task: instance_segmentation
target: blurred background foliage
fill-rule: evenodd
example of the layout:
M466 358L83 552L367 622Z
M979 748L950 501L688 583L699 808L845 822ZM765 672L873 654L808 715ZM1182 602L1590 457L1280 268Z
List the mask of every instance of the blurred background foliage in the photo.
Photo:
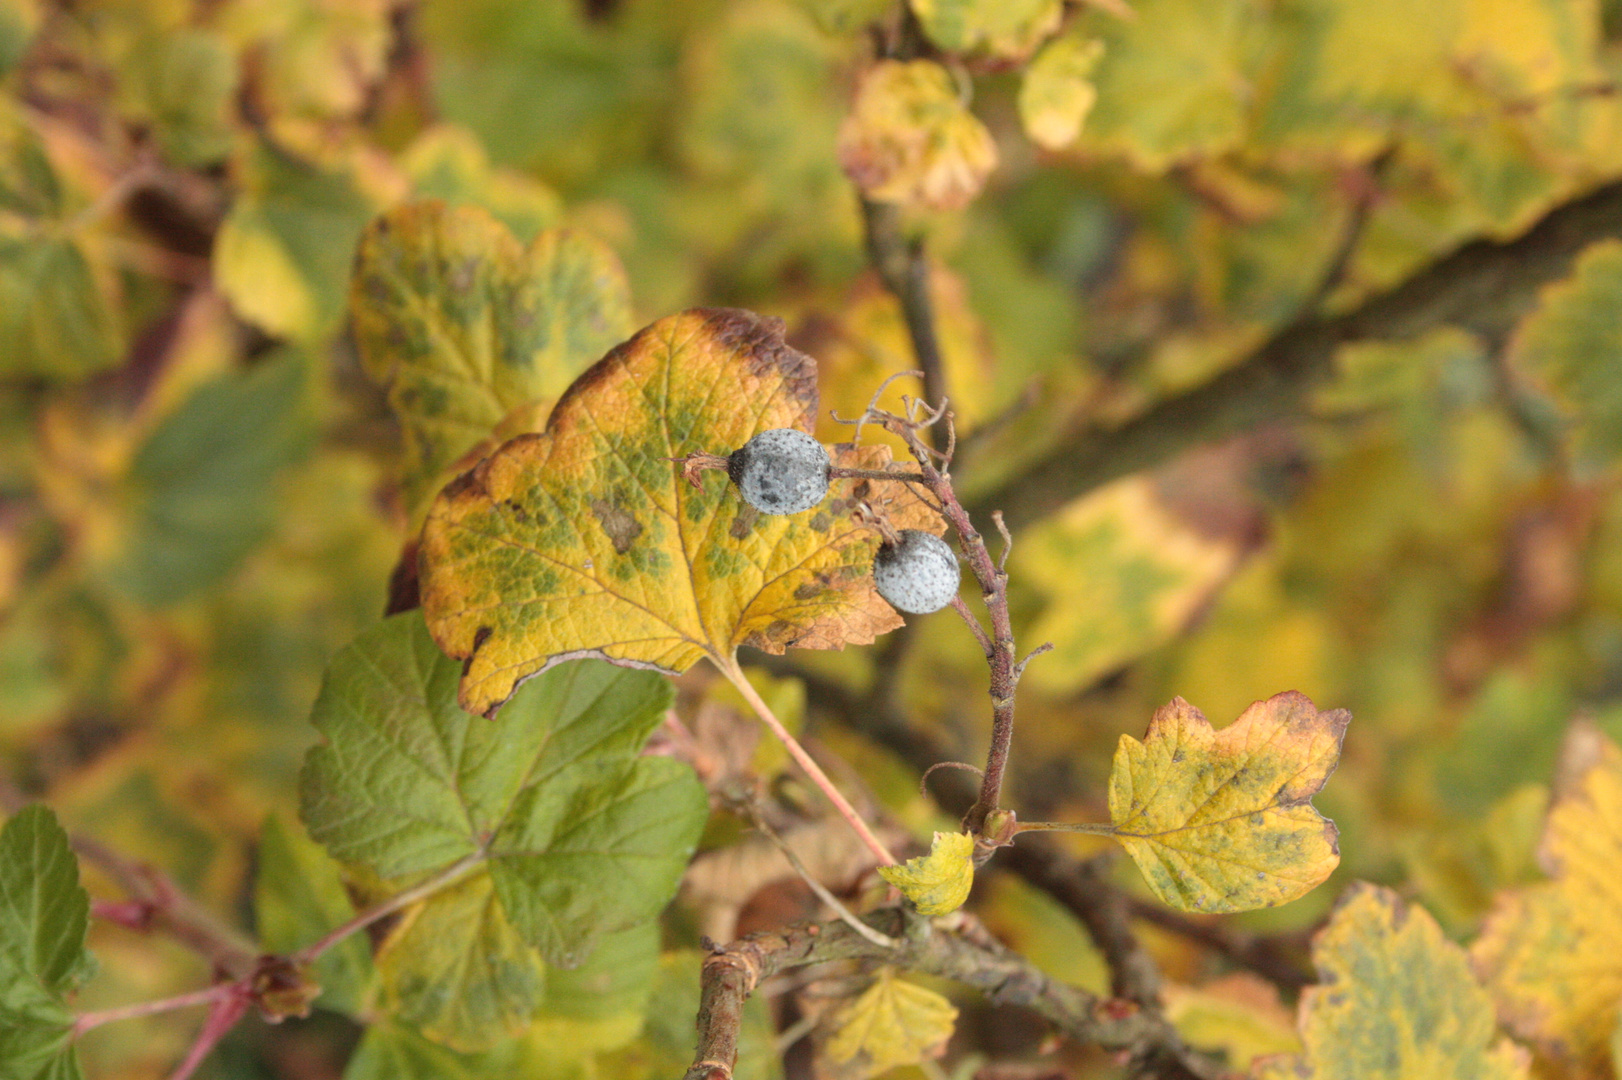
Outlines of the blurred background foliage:
M523 241L557 225L597 238L624 263L637 325L689 305L738 305L781 316L822 366L823 406L853 416L885 375L914 366L900 309L867 265L859 198L840 162L869 132L841 133L875 53L867 25L896 15L877 0L0 0L0 761L20 791L47 799L69 825L151 862L244 927L266 819L294 820L297 766L313 738L307 714L327 657L380 615L410 521L396 420L361 368L348 333L348 278L360 230L380 211L418 196L483 207ZM1247 933L1310 928L1351 877L1392 884L1423 901L1461 939L1476 930L1493 890L1535 878L1532 852L1561 737L1576 716L1622 737L1622 246L1597 245L1528 311L1484 304L1470 324L1343 350L1308 408L1095 490L1018 533L1010 566L1021 641L1055 643L1025 682L1010 798L1024 816L1100 819L1110 750L1175 693L1225 724L1249 702L1288 688L1355 714L1342 767L1318 802L1341 827L1341 875L1305 901L1238 920ZM921 163L969 170L955 210L927 206L930 177L901 177L905 229L926 243L946 376L966 445L959 480L972 498L1085 426L1114 424L1215 375L1305 307L1344 310L1472 237L1512 237L1560 202L1622 172L1622 7L1607 0L1159 0L1001 6L934 0L913 6L953 74L944 105L975 158ZM916 796L916 772L841 714L841 703L882 682L917 728L966 761L984 752L985 667L961 626L927 618L902 646L796 657L776 669L811 729L850 760L899 820L922 831L949 821ZM1100 989L1105 973L1071 916L1011 876L993 876L978 899L985 921L1059 974ZM312 1021L236 1032L206 1076L340 1076L354 1026L319 1010ZM207 974L178 947L98 923L88 1008L182 992ZM696 993L691 953L669 953L649 1033L591 1066L605 1078L675 1072ZM161 1076L185 1048L187 1026L164 1018L100 1029L82 1048L91 1076ZM1195 941L1144 928L1177 988L1173 1013L1192 1030L1244 997L1200 990L1224 965ZM402 1030L395 1045L404 1075L460 1075L451 1057ZM1258 1046L1288 1050L1293 1037L1264 1000L1246 1019ZM1007 1050L966 1018L959 1061ZM688 705L714 695L689 679ZM666 941L695 943L678 919Z

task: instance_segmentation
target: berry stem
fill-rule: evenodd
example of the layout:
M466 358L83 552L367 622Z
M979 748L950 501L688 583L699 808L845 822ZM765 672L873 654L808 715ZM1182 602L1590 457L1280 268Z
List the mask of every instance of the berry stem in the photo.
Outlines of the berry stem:
M1004 538L1003 560L994 560L984 540L955 494L946 464L937 467L932 449L918 437L919 421L889 413L879 413L876 418L890 432L902 438L918 463L924 484L939 502L939 511L957 532L963 557L980 586L991 624L989 636L960 601L954 606L970 625L987 658L990 674L990 695L993 707L993 728L979 797L964 818L964 829L979 836L989 813L998 809L1013 731L1015 688L1023 668L1017 661L1007 594L1008 576L1003 567L1010 538L998 515L994 518Z
M894 865L898 862L822 769L775 715L747 678L734 657L723 660L712 658L718 669L736 688L759 717L783 744L793 758L851 826L882 865Z

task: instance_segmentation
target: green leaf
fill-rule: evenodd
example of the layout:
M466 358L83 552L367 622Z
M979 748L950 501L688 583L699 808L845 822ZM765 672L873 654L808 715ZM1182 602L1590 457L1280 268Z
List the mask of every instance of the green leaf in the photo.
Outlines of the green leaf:
M116 364L122 356L121 334L107 294L106 283L94 272L81 244L71 238L11 231L0 222L0 375L79 378Z
M7 75L23 56L40 21L40 14L35 0L0 0L0 79Z
M1521 326L1512 343L1513 358L1554 390L1570 423L1578 461L1592 472L1611 470L1622 456L1622 327L1615 316L1622 301L1622 243L1611 241L1593 245L1578 261L1570 278L1545 290L1539 307Z
M150 127L166 157L180 165L200 166L221 160L231 148L228 108L237 83L236 59L216 34L193 28L171 28L145 36L129 52L120 66L121 111L131 120Z
M1134 0L1132 19L1102 18L1095 28L1104 42L1104 55L1096 70L1097 100L1080 141L1084 147L1120 153L1144 169L1159 171L1191 158L1214 155L1237 144L1245 132L1247 31L1263 21L1252 0Z
M1528 1075L1526 1053L1496 1034L1491 1000L1472 975L1464 950L1446 939L1434 919L1421 907L1406 904L1390 890L1360 883L1350 889L1314 942L1313 955L1321 983L1304 991L1300 1006L1300 1027L1307 1052L1297 1057L1267 1059L1258 1073L1261 1080L1521 1080Z
M526 248L498 221L477 206L448 207L433 201L404 205L372 223L361 243L350 298L361 357L370 377L387 388L390 404L404 428L407 499L413 512L439 489L444 469L485 437L513 410L540 399L556 399L582 371L630 332L629 291L617 259L605 246L583 235L555 230L543 232Z
M296 827L290 827L275 815L267 819L260 833L254 896L255 925L264 950L274 953L289 953L309 944L353 917L355 912L336 865L321 848ZM322 989L319 1004L357 1018L365 1009L376 975L365 934L353 934L326 951L314 964L314 977Z
M89 898L78 879L78 867L66 834L49 809L34 805L15 814L0 830L0 1080L41 1080L79 1076L71 1039L73 1018L63 999L90 973L92 962L84 946L89 917Z
M213 265L216 283L240 316L274 336L315 343L337 329L344 314L344 289L360 234L375 210L374 201L362 190L354 170L306 162L278 150L260 147L238 157L243 163L243 189L216 235Z
M351 1056L343 1074L343 1080L481 1080L489 1074L479 1056L462 1054L440 1045L398 1024L385 1021L368 1025L365 1034Z
M176 411L163 420L136 452L129 474L126 510L128 532L121 553L109 571L115 583L149 607L172 604L224 578L269 532L274 522L273 483L279 471L297 458L308 445L311 418L304 407L308 370L302 358L292 355L264 362L245 375L226 375L197 389Z
M982 46L995 55L1012 58L1026 57L1059 26L1063 13L1062 0L910 0L910 4L929 38L940 47L952 51L965 51Z
M410 909L378 954L388 1008L442 1041L466 1050L482 1049L522 1028L545 1005L542 957L558 967L577 965L615 933L650 921L671 897L707 817L707 797L685 764L636 755L669 706L670 688L659 676L587 660L560 666L526 683L491 721L467 714L455 704L460 665L437 651L418 612L406 612L375 626L332 659L312 719L327 741L310 751L302 781L302 814L314 837L340 859L386 878L385 896L464 857L484 861L467 878ZM648 965L621 957L623 984L596 974L576 988L599 999L570 1006L616 1012L640 992L631 976Z
M504 914L489 874L480 871L410 910L379 948L377 963L383 986L382 1004L386 1012L444 1045L468 1052L483 1050L526 1029L541 1006L548 971L542 957L522 939Z
M508 915L521 933L553 962L569 968L579 964L599 933L625 928L657 915L674 892L707 813L707 798L686 764L658 756L629 762L590 762L567 770L522 792L491 847L492 877Z
M81 1073L73 1047L73 1015L62 1006L46 1005L20 1010L0 1005L0 1080L78 1080Z

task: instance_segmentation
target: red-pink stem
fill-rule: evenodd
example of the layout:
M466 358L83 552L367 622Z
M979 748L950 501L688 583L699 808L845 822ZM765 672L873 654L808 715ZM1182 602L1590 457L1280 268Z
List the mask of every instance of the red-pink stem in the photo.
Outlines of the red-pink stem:
M154 1000L116 1008L78 1014L75 1019L73 1027L75 1037L102 1024L160 1014L165 1012L211 1004L239 992L239 985L233 982L217 984L206 989L162 999Z
M171 1075L170 1080L188 1080L211 1051L236 1024L248 1010L250 1003L250 991L243 983L227 984L238 993L221 997L213 1005L208 1016L184 1059Z
M832 802L839 813L851 826L882 865L897 865L896 859L810 755L786 728L756 691L734 659L714 661L719 669L733 684L758 716L778 738L820 791Z
M289 956L289 960L299 968L310 964L342 940L382 919L411 905L457 882L487 857L485 852L479 851L466 856L449 866L445 870L357 915L334 929L316 941Z

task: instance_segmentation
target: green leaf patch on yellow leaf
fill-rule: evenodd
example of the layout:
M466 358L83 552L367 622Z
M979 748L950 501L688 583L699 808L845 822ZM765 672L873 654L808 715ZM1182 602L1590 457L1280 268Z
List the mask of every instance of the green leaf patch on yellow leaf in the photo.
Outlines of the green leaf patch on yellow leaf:
M1123 734L1113 762L1109 797L1114 836L1126 847L1158 898L1185 911L1230 912L1278 905L1298 898L1325 880L1338 864L1337 829L1309 804L1335 767L1350 714L1343 709L1320 713L1306 697L1292 690L1250 705L1233 724L1217 733L1199 711L1178 697L1155 713L1143 742Z
M1421 907L1406 904L1391 890L1361 883L1351 887L1314 943L1313 952L1321 983L1303 994L1299 1022L1306 1051L1298 1057L1266 1059L1257 1080L1522 1080L1529 1075L1527 1054L1506 1040L1497 1038L1490 999L1473 978L1463 949L1446 939L1436 921Z
M589 237L560 230L543 230L527 248L483 209L425 201L404 205L373 221L362 238L350 295L357 347L368 375L385 388L404 435L406 502L414 511L434 495L446 467L485 437L512 411L539 399L556 399L575 377L630 332L630 300L624 274L611 250Z
M966 900L973 884L974 870L972 858L974 839L970 834L935 832L930 853L908 861L904 866L887 866L878 868L882 877L903 892L921 914L928 916L946 915L960 907Z
M878 535L852 518L863 500L898 528L942 529L939 518L901 485L836 479L821 506L790 516L761 515L743 503L725 476L708 472L697 489L682 480L672 460L696 451L729 452L761 430L788 426L810 431L817 399L814 361L783 343L781 323L735 309L699 309L659 320L617 348L575 382L554 410L544 434L518 436L442 492L429 514L421 554L423 604L434 638L446 653L467 663L460 690L462 707L485 714L501 704L521 681L566 659L591 654L628 666L681 672L705 655L727 668L740 644L779 654L787 647L830 648L870 641L901 623L874 590L870 570ZM884 447L834 448L836 464L883 469L890 459Z
M1502 895L1471 950L1477 969L1488 984L1509 1029L1534 1042L1553 1059L1575 1066L1584 1075L1604 1075L1622 1004L1622 791L1622 752L1608 740L1600 745L1598 759L1553 804L1538 857L1552 880Z

